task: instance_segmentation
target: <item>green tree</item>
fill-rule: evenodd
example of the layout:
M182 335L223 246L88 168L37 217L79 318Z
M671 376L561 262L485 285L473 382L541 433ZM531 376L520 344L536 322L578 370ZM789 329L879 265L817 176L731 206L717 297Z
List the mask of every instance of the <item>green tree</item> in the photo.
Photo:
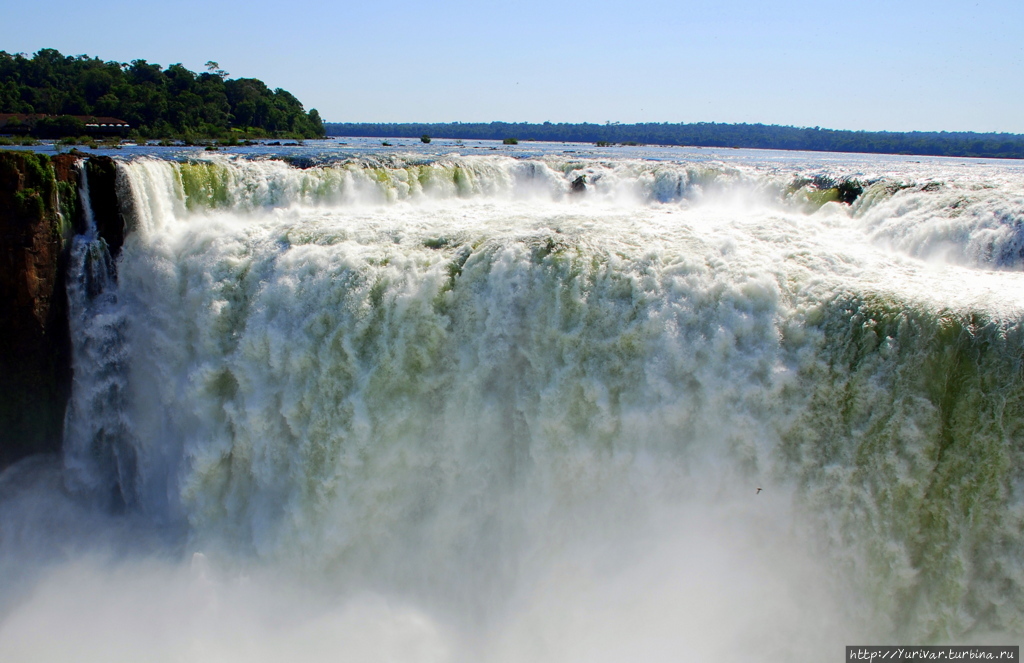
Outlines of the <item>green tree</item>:
M163 68L140 58L129 63L107 62L85 56L64 56L54 49L42 49L31 58L0 51L0 113L115 116L126 121L143 136L154 137L215 137L225 135L233 129L241 129L262 136L320 137L324 135L323 122L315 110L306 113L300 101L283 89L271 90L259 79L227 79L228 74L213 60L206 63L207 71L197 74L179 63ZM50 122L40 128L49 133L63 125Z

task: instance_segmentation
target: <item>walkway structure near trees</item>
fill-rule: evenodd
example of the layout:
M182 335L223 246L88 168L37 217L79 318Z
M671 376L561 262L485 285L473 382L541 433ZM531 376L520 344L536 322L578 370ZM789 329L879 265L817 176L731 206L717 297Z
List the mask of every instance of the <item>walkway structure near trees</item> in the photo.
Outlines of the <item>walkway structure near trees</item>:
M0 113L0 134L19 135L36 134L38 129L47 128L46 134L52 133L49 128L77 128L80 124L83 128L82 133L93 135L124 135L132 128L129 123L119 118L76 115L25 114L21 113Z

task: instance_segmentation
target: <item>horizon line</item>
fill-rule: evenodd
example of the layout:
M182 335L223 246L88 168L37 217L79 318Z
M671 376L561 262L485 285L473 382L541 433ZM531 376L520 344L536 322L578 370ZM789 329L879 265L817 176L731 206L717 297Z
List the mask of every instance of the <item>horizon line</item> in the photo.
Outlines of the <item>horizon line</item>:
M1020 133L1009 131L953 130L949 129L934 130L924 129L901 130L889 129L838 129L820 126L804 126L792 124L772 124L761 122L684 121L604 122L581 121L577 122L561 121L515 121L501 120L479 121L465 121L459 120L443 121L340 121L322 119L324 124L373 125L487 125L494 124L550 126L569 125L588 125L598 127L660 125L678 125L682 126L701 125L767 127L803 130L855 133L908 134L920 133L925 134L964 134L1012 136L1024 138L1024 132Z

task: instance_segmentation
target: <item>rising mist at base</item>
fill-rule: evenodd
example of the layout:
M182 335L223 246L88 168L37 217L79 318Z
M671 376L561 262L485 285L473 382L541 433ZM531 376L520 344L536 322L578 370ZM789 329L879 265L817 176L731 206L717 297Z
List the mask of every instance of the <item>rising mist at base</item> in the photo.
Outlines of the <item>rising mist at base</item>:
M806 172L765 166L477 157L354 159L301 170L278 161L219 159L186 163L141 158L119 164L118 179L130 233L116 262L93 233L76 237L68 275L75 377L62 458L30 458L0 475L0 593L0 658L7 660L338 660L401 661L838 660L846 643L1009 642L1022 628L1024 349L1022 342L1021 173L1009 168L879 164L852 206L809 184Z
M593 523L586 533L551 532L527 554L502 588L471 577L489 574L502 560L477 559L482 568L466 570L471 579L447 578L429 589L376 591L373 587L335 587L328 578L298 574L271 564L215 554L174 554L181 547L154 545L160 537L141 522L137 528L68 505L56 506L52 495L22 495L50 513L48 523L71 533L72 541L41 537L29 545L71 545L73 558L36 567L29 554L19 560L18 574L30 573L30 588L6 597L0 643L4 660L208 661L345 660L382 661L614 661L637 657L647 660L736 660L752 656L809 660L847 640L873 633L864 614L863 598L838 585L808 554L790 519L771 514L786 511L786 499L765 499L760 513L749 512L749 496L690 501L689 505L647 514L642 523ZM42 515L15 501L21 512L36 519ZM413 548L402 551L413 561L423 553Z

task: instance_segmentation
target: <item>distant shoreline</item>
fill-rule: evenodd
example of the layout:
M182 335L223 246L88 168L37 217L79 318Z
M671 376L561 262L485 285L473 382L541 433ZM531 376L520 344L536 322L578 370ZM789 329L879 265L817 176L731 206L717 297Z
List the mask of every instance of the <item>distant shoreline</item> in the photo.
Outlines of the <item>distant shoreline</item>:
M942 132L870 132L755 124L730 124L708 123L684 124L653 123L633 124L504 123L323 123L328 137L373 137L418 138L423 137L463 140L505 140L588 143L611 147L616 145L756 149L770 150L979 158L1024 159L1024 135L1002 133Z

